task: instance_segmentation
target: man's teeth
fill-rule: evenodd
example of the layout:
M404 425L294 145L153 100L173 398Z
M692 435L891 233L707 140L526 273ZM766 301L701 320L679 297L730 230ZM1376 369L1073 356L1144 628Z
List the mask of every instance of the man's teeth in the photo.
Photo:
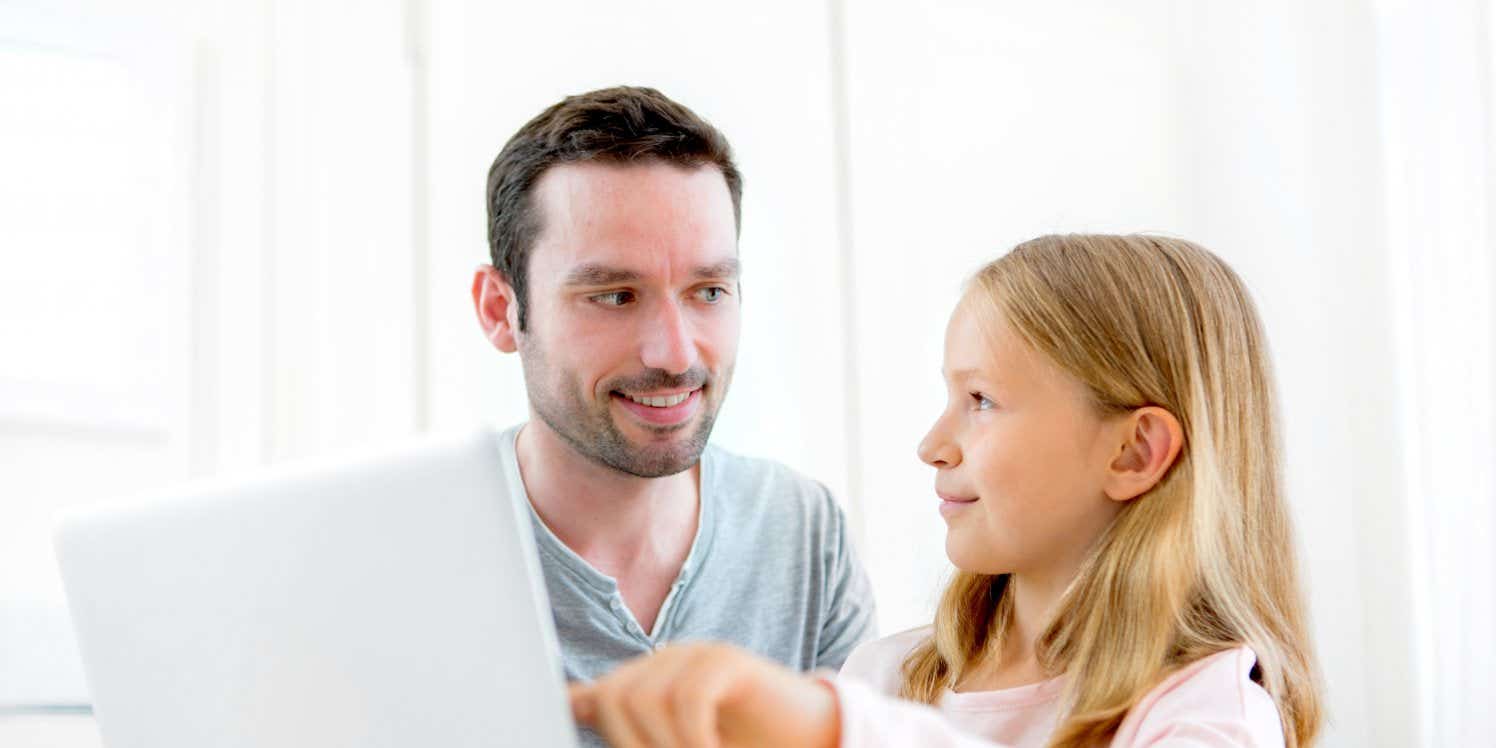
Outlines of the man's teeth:
M687 392L676 395L660 397L645 397L624 393L627 398L634 402L648 406L660 408L675 406L685 401L692 393Z

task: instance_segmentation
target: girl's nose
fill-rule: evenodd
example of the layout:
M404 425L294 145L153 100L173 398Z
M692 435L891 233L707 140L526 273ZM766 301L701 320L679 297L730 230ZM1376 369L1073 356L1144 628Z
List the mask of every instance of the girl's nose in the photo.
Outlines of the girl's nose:
M954 441L950 439L943 428L945 418L940 418L932 427L919 444L917 450L920 459L927 464L937 468L950 468L960 463L960 452Z

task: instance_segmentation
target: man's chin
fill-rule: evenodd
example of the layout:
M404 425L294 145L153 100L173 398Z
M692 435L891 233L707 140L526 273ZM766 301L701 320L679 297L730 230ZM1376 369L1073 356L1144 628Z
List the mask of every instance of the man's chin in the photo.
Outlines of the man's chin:
M625 438L630 448L636 452L665 451L677 448L686 448L698 430L695 420L672 426L643 426L636 423L630 423L619 431Z
M708 436L694 421L667 429L646 429L634 436L621 432L627 445L625 454L616 455L617 459L610 462L615 468L640 477L662 477L679 473L696 466L705 448Z
M610 466L617 470L641 478L660 478L678 474L692 468L699 462L700 456L699 452L683 454L677 452L661 453L651 450L635 450L625 459L611 462Z

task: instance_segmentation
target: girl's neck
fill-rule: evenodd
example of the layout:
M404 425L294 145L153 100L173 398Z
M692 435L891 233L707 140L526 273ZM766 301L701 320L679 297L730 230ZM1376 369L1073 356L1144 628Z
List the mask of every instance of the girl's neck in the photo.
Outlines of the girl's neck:
M1041 682L1055 675L1044 670L1038 659L1036 644L1069 582L1069 578L1011 574L1003 595L1010 600L1011 612L1000 640L1000 651L992 652L957 684L955 690L961 692L1005 689Z
M1019 653L1030 657L1034 656L1035 644L1045 628L1070 582L1074 574L1055 574L1047 575L1014 573L1010 575L1004 595L1011 596L1012 604L1005 645L1010 642L1020 646Z

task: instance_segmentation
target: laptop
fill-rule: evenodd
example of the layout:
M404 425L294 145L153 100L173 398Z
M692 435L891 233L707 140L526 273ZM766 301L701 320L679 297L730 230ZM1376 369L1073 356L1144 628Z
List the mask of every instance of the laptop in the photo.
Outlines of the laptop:
M504 469L494 431L429 439L377 454L304 463L243 480L193 486L131 506L74 514L60 522L54 539L101 736L110 748L477 746L576 747L554 628L519 478Z

